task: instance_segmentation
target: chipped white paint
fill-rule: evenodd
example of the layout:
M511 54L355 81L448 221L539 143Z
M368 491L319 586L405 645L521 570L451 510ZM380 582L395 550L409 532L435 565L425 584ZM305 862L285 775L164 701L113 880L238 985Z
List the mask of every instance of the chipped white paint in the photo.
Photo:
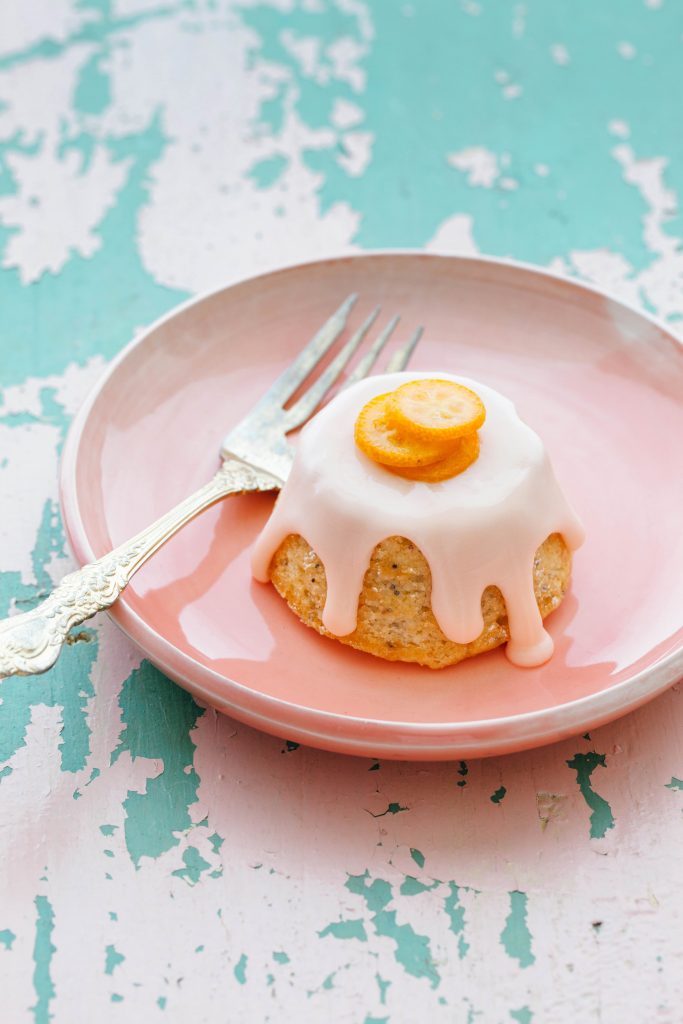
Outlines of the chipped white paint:
M635 58L637 52L635 47L630 41L620 41L617 46L617 51L622 58L626 60L631 60Z
M662 157L638 159L630 145L623 143L612 148L612 154L622 169L624 180L638 191L646 205L646 212L642 221L642 236L644 245L653 256L651 263L637 274L621 254L600 250L589 252L571 252L569 263L559 260L555 262L555 268L561 270L574 269L587 279L636 304L644 298L662 316L683 316L683 294L679 283L683 275L683 256L678 238L665 229L678 212L678 198L674 190L666 185L665 178L668 161Z
M479 251L473 237L472 231L473 227L473 218L466 214L456 214L441 225L433 237L425 246L426 251L448 254L476 255Z
M332 64L332 74L337 80L347 82L356 93L361 93L365 87L366 75L359 62L367 53L365 45L360 44L350 37L341 37L328 47L327 56Z
M2 51L12 51L35 44L39 39L47 37L61 42L82 24L81 16L74 8L70 0L52 0L48 3L41 5L40 18L36 18L36 9L22 0L4 0L2 14Z
M262 102L288 81L288 72L268 66L247 67L247 54L254 37L232 18L222 31L187 34L181 20L146 22L128 36L126 48L115 48L107 60L118 101L98 118L98 133L115 139L148 125L160 108L164 107L164 131L171 137L163 158L155 167L150 186L150 199L140 218L140 252L147 268L165 285L201 291L281 263L348 250L358 226L358 215L341 201L321 216L316 193L322 179L303 162L303 150L332 149L337 141L335 130L310 131L290 106L279 139L254 135L252 128ZM16 153L8 157L21 185L17 195L0 196L0 216L14 230L5 251L4 265L18 267L25 282L37 279L45 270L58 271L74 252L87 257L98 249L97 227L126 179L126 161L115 162L100 148L84 175L75 151L65 160L56 157L62 127L77 128L72 109L73 80L93 50L83 45L41 64L22 65L0 74L0 85L18 99L6 110L0 107L0 139L9 138L29 123L36 137L44 135L45 156L39 161ZM331 76L360 90L364 79L357 65L365 50L341 38L326 55ZM349 153L338 160L350 175L361 173L370 157L372 134L355 132L344 144ZM248 175L253 164L277 154L285 154L289 163L274 188L260 190ZM231 68L234 91L226 92L221 86L226 62ZM212 97L211 117L196 117L206 95ZM180 62L186 70L183 90L173 88ZM292 233L286 219L295 218L302 230ZM239 249L239 264L232 256Z
M556 43L551 46L550 50L551 56L555 64L562 67L566 67L570 64L571 60L569 52L566 46L561 43Z
M322 216L316 194L322 178L307 167L301 154L306 150L333 148L337 136L332 130L310 131L289 105L284 124L276 143L269 137L255 137L249 127L257 117L261 101L273 92L272 72L259 66L247 71L245 65L249 34L232 26L223 36L213 36L214 56L207 48L207 36L187 37L177 25L168 25L136 38L121 65L119 79L123 105L145 119L164 101L167 129L173 139L154 174L149 201L140 220L140 250L147 266L159 281L196 292L286 262L348 250L358 225L358 215L344 203L336 203ZM287 156L287 167L272 188L259 189L248 176L252 165L277 153ZM182 53L188 73L187 89L177 90L163 76L175 74L167 59L168 52ZM237 107L219 85L225 60L231 60L236 88L244 99ZM195 113L205 94L214 96L217 109L206 125L198 122ZM289 229L290 218L301 227L295 233ZM362 142L355 160L363 161ZM204 225L201 233L194 230L198 220ZM160 71L150 75L150 66ZM226 150L226 136L232 141ZM239 250L239 262L232 255Z
M630 128L626 121L619 119L612 119L608 125L608 131L615 136L622 139L628 139L630 135Z
M64 409L65 413L71 417L78 411L86 394L105 370L106 363L99 355L89 358L83 366L74 363L68 364L63 373L41 377L28 377L20 385L8 386L0 390L0 417L23 414L40 417L42 412L41 393L46 389L53 389L55 399Z
M3 266L20 268L22 280L27 284L40 278L43 273L60 271L74 253L86 258L93 255L102 244L95 230L115 199L126 178L128 166L125 160L115 164L101 149L95 154L88 170L83 172L81 155L75 152L59 158L54 151L39 162L32 156L9 154L7 160L10 171L21 184L16 194L0 198L0 216L7 227L16 230L6 247ZM49 191L44 190L45 181L49 181Z
M58 500L56 461L61 432L58 426L41 420L43 414L40 395L44 389L54 389L54 398L70 416L74 414L90 386L102 373L102 359L93 359L83 368L71 366L61 375L42 378L29 378L22 385L0 390L0 509L20 508L19 524L26 538L38 537L46 505L49 501L55 507ZM0 564L2 571L19 573L23 582L29 585L34 579L34 571L27 551L18 543L15 533L17 521L13 516L11 527L7 518L4 528L0 528ZM22 414L36 420L20 427L1 422L4 417L22 416ZM61 566L47 565L48 572L55 568L54 583L62 576Z
M676 215L678 203L675 193L665 185L664 176L668 163L667 158L657 158L638 160L630 146L624 144L614 148L613 154L623 169L625 181L635 186L639 190L649 209L644 219L644 241L648 249L653 253L663 257L671 256L679 247L678 240L664 231L665 224Z
M460 6L462 11L469 16L476 17L480 15L482 10L481 4L480 4L474 0L461 0Z
M504 191L515 191L519 186L519 181L515 178L508 174L502 174L502 170L510 165L511 160L509 152L499 155L485 148L485 147L467 147L462 150L448 155L447 159L450 166L465 173L467 182L472 187L492 188L497 187Z
M352 177L358 177L363 175L370 163L371 159L374 136L373 132L347 132L341 143L342 151L338 157L338 164Z
M71 108L73 81L78 69L92 53L91 47L84 44L65 51L58 59L27 65L19 65L0 72L0 94L12 96L12 104L0 105L0 144L18 136L29 146L41 147L41 161L29 153L7 152L5 159L18 185L16 194L0 194L0 219L12 232L2 258L2 266L18 268L24 283L31 283L46 271L57 272L63 267L71 254L92 255L99 246L96 229L125 179L125 165L115 164L104 151L98 151L90 168L83 171L79 154L73 151L60 159L57 154L64 125L73 123ZM61 29L66 34L68 25Z
M363 110L355 104L338 96L334 103L330 117L331 123L338 129L346 129L354 127L363 121L364 117Z
M502 94L505 99L510 100L517 99L522 95L523 89L522 85L518 83L508 83L502 87Z
M324 84L330 72L320 66L320 57L321 43L317 37L298 37L293 31L285 30L281 34L281 40L285 49L298 60L302 74L307 77L312 77Z
M513 10L512 33L514 38L518 39L522 38L525 32L527 13L527 5L524 3L516 3Z
M500 175L499 159L497 155L484 147L477 146L466 148L458 152L449 154L447 158L449 164L456 169L461 171L467 175L467 181L470 186L474 187L493 188Z

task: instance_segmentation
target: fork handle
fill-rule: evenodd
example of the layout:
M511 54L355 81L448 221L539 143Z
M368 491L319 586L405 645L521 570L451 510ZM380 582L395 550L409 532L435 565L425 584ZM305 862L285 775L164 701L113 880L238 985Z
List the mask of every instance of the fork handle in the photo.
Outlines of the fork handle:
M212 480L145 529L97 560L65 576L51 594L34 609L0 621L0 678L13 675L27 675L45 672L55 663L70 630L115 602L134 574L160 547L188 522L205 509L228 495L278 489L282 483L274 477L233 460L226 460Z

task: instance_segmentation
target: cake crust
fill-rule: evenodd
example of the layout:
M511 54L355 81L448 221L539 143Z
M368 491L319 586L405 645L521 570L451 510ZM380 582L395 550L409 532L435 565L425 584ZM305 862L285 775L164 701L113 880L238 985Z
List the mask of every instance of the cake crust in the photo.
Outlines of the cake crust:
M345 637L336 636L324 628L321 618L327 593L325 569L317 555L300 535L290 534L279 546L270 564L270 578L276 589L304 624L331 638L386 660L413 662L435 669L448 666L501 645L510 639L505 601L497 586L487 586L480 599L485 628L476 639L466 644L454 643L443 634L433 614L431 606L431 571L423 554L409 539L397 536L386 538L373 550L360 594L356 629ZM538 607L543 618L559 606L566 592L571 570L571 554L560 533L552 533L537 550L533 562L533 584Z

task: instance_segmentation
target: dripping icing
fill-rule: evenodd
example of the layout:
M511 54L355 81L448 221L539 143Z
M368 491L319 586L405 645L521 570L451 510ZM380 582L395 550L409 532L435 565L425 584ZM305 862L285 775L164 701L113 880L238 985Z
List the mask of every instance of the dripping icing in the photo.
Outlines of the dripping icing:
M469 643L482 632L481 595L488 585L498 585L506 602L511 638L506 649L510 661L525 666L541 664L552 655L553 643L544 626L534 597L532 568L535 551L551 533L560 533L571 551L583 542L584 530L561 492L540 438L520 419L511 401L483 384L444 373L437 375L476 390L486 405L487 418L480 430L480 457L461 475L436 484L416 482L394 475L365 456L354 443L353 426L359 411L368 400L409 380L435 376L428 373L395 373L366 378L338 395L303 428L291 473L253 550L252 571L256 579L267 582L271 559L288 534L300 534L321 559L327 577L327 597L322 617L323 626L335 636L346 636L356 628L358 600L373 549L389 536L405 536L421 550L432 571L432 611L444 635L454 642Z

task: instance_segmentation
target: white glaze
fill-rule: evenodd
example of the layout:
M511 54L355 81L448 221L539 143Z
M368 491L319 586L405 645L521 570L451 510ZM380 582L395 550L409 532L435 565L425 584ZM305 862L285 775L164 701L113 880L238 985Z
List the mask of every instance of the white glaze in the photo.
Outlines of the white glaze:
M403 536L414 542L428 561L432 576L432 610L442 631L452 642L469 643L482 632L481 596L487 585L498 585L506 601L511 638L506 647L508 658L518 666L543 664L553 653L553 641L546 631L534 596L532 568L535 551L550 533L560 532L571 551L584 541L584 529L563 496L540 438L520 419L512 402L483 384L448 374L411 372L373 376L337 395L302 431L292 471L253 550L252 570L256 580L268 581L271 558L287 535L300 534L319 557L326 571L327 597L322 617L323 626L335 636L345 636L355 630L359 595L373 549L386 537ZM356 446L353 432L357 414L369 399L414 379L433 377L452 380L476 390L486 406L487 418L480 432L480 455L473 465L455 478L432 484L405 480L369 459Z

